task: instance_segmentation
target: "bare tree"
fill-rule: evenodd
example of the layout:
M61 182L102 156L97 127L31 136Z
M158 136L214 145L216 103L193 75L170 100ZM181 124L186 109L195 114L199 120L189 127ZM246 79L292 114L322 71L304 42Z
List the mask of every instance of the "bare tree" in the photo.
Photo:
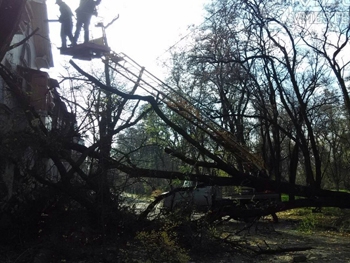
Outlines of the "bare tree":
M189 59L198 72L204 72L215 65L231 65L231 69L225 71L226 83L230 83L227 78L231 73L236 79L236 85L242 85L241 89L232 86L231 91L238 89L241 96L247 93L245 111L240 113L238 101L230 100L232 110L228 116L233 120L241 115L244 130L243 134L249 134L245 141L260 143L251 145L250 152L258 149L258 154L264 157L264 162L270 173L277 181L282 180L282 172L288 171L293 173L290 178L291 182L295 181L296 175L302 173L306 183L319 190L321 186L323 170L320 150L321 146L317 136L317 120L325 105L335 102L323 98L320 94L334 83L329 74L334 71L323 54L313 47L304 44L306 34L311 27L296 25L292 19L293 14L288 15L289 5L275 2L257 1L244 1L234 4L222 1L213 4L210 19L208 19L205 34L202 38L197 37L195 46L190 52ZM289 152L281 148L285 140L289 140L294 150ZM220 76L220 71L218 70L206 75L208 79ZM343 42L338 41L339 45L335 57L344 47ZM219 93L217 97L222 103L222 109L227 108L222 97ZM330 45L327 40L317 39L324 44L325 48ZM329 27L325 26L324 37L329 35ZM303 172L297 170L298 163L304 166ZM284 162L290 158L294 160L289 163ZM343 35L342 31L338 29L339 36ZM316 34L308 33L310 38ZM338 11L332 9L334 15Z
M182 60L175 64L173 75L174 88L158 80L162 87L157 89L143 76L149 73L142 67L137 68L137 72L130 72L124 61L111 56L104 72L90 74L75 62L70 62L77 74L66 77L73 84L68 86L69 95L62 97L77 122L72 119L66 132L50 130L42 123L37 121L38 117L16 80L9 72L0 71L23 108L29 127L27 135L33 143L28 144L36 161L49 157L60 176L54 179L39 165L26 167L26 172L41 183L69 196L90 212L96 220L104 220L118 205L114 185L129 177L145 178L188 179L201 181L208 184L229 185L239 185L243 184L257 188L268 183L273 191L306 197L306 201L283 203L281 207L275 207L275 212L300 206L312 206L316 205L348 207L348 194L321 190L323 148L319 139L320 132L319 125L325 108L336 102L321 94L328 81L324 76L326 63L318 53L307 52L297 44L298 36L280 16L267 12L271 6L261 3L245 1L231 5L222 0L219 10L214 11L204 35L188 54L180 54L187 60L185 65ZM144 124L150 112L156 114L167 130L168 146L163 139L161 147L166 148L166 152L177 158L190 169L185 171L168 171L146 168L129 158L133 151L141 149L145 141L141 138L129 153L123 150L117 140L127 134L133 134L131 128ZM272 175L269 179L255 177L256 170L265 169ZM282 172L290 173L290 183L284 182ZM147 86L148 96L137 92ZM298 176L303 179L302 185L295 185ZM110 68L117 74L117 78L109 72ZM119 77L123 77L127 82L121 82ZM211 176L205 171L215 171ZM238 12L243 5L245 12ZM268 210L259 213L272 213Z

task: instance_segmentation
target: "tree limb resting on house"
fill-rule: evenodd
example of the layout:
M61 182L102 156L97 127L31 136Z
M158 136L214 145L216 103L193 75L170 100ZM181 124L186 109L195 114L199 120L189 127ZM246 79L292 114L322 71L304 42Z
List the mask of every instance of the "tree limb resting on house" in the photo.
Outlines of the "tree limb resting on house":
M17 43L14 44L9 47L8 50L9 51L22 45L27 42L27 40L31 38L39 29L40 28L36 28L35 30L23 39Z

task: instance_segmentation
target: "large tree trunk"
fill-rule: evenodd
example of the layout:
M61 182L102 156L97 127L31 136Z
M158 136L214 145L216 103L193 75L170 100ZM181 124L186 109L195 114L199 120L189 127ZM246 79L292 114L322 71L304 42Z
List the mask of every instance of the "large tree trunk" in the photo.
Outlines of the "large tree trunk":
M3 59L10 45L14 35L18 29L19 24L21 20L22 14L27 0L0 0L0 37L1 41L0 50L0 62Z
M292 185L292 184L284 182L278 182L262 178L251 176L247 174L237 174L231 177L218 177L194 174L186 174L178 172L162 171L147 169L126 167L126 166L120 164L116 164L115 168L118 168L132 177L146 177L170 179L191 180L203 182L209 185L227 186L240 185L248 186L256 188L260 187L262 185L268 185L270 190L280 193L293 194L297 196L305 197L307 199L310 206L321 206L346 208L350 208L350 204L348 201L350 197L349 193L326 190L316 190L311 186ZM295 207L290 207L289 209L297 208Z
M291 185L295 185L296 181L297 170L298 160L299 151L299 147L297 144L293 146L293 147L290 158L289 171L289 182ZM289 199L290 201L294 201L295 199L295 195L292 193L289 194Z

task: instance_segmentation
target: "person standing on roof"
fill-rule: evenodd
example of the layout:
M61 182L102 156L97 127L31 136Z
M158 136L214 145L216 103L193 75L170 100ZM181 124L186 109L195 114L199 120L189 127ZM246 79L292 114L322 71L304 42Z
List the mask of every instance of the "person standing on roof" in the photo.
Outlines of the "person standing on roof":
M76 30L74 36L74 41L77 42L82 26L84 29L84 43L87 43L89 40L89 28L90 22L92 15L97 15L96 6L100 4L101 0L80 0L80 4L77 10L76 11L77 19Z
M73 23L72 18L74 14L73 13L68 5L62 0L56 0L56 4L59 6L60 14L59 21L61 24L61 30L60 34L62 43L61 48L63 49L67 48L67 37L68 37L72 45L75 45L75 43L72 32L73 27Z

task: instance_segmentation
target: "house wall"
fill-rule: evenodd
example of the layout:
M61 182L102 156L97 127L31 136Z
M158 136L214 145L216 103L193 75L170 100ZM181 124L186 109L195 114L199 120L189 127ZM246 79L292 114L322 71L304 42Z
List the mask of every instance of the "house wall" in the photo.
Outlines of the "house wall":
M19 43L25 39L37 28L39 28L35 35L29 38L23 43L8 51L1 62L7 70L19 77L23 77L19 69L27 69L26 72L31 72L30 79L26 81L22 81L22 87L23 91L33 95L30 99L32 105L40 115L44 124L52 116L48 116L51 105L50 91L48 82L49 78L48 73L38 71L44 68L48 69L53 67L53 60L49 35L49 29L46 2L46 0L28 0L26 4L25 11L22 15L22 20L17 31L11 42L11 46ZM0 146L5 134L24 129L27 123L17 101L7 87L4 80L0 76ZM3 195L0 195L0 207L10 199L13 192L15 173L15 162L4 153L0 153L0 189ZM45 166L52 171L52 161L45 161ZM27 162L26 153L23 153L23 162Z
M46 0L28 0L26 6L25 11L22 16L22 20L17 33L12 40L11 45L18 43L29 35L38 28L39 29L34 36L27 40L25 44L19 46L9 51L2 62L2 64L6 63L5 60L13 67L20 65L34 69L47 68L53 67L53 60L49 35L49 29L47 9L46 4Z

